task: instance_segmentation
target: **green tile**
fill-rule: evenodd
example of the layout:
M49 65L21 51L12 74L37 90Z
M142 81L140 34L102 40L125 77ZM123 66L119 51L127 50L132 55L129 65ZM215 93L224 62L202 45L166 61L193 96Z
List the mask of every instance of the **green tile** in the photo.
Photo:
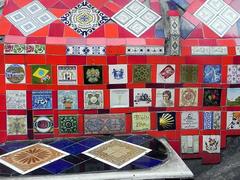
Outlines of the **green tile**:
M181 65L181 82L184 83L196 83L198 80L198 65L188 65L184 64L186 65Z
M59 132L62 133L78 133L78 117L73 115L67 115L65 116L59 116Z
M84 84L102 84L103 82L102 70L102 66L84 66Z
M52 82L52 70L50 65L33 65L31 66L32 76L32 84L51 84Z
M133 82L136 83L151 83L151 65L133 65Z

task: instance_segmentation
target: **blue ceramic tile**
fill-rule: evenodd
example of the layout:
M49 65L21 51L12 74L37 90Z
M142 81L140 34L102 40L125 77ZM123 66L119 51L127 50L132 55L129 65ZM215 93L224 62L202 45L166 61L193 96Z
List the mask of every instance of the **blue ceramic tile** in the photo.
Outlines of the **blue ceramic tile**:
M136 166L146 168L150 168L161 164L162 162L162 161L148 157L149 156L144 156L135 161L130 164L132 164Z
M186 0L170 0L175 3L180 7L185 10L186 9L187 9L189 5Z
M181 17L180 22L181 26L180 27L181 37L185 39L189 36L189 35L196 27L187 20L185 18Z
M205 65L204 68L204 83L220 83L221 81L221 65Z
M62 140L56 141L48 145L50 145L54 147L59 149L63 149L67 147L68 146L72 145L74 142L70 140L66 139Z
M52 173L53 174L57 174L63 171L72 167L74 165L70 163L63 160L60 160L56 161L41 168L48 171Z
M23 148L31 144L27 142L8 142L10 143L6 143L6 144L2 146L3 145L0 145L0 149L4 150L6 153L13 151L18 149Z
M131 136L126 139L125 140L125 141L135 144L140 145L150 140L150 138L145 136Z
M165 37L164 30L165 29L156 29L155 32L155 37L158 38L164 38Z
M95 138L90 138L86 139L82 141L78 142L81 144L88 147L93 147L97 145L102 143L103 141L99 139Z
M72 145L62 149L62 150L74 155L77 155L84 151L88 149L88 147L82 145L77 143L76 143Z

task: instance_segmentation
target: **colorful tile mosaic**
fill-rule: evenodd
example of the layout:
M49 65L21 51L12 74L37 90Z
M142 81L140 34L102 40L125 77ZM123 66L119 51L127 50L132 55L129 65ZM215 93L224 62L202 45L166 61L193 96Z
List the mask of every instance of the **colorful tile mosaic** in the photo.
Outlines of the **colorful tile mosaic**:
M204 93L203 106L220 106L221 96L221 89L206 89L208 88L204 89Z
M240 121L239 123L240 117L240 112L238 111L231 111L227 112L227 118L226 125L226 129L229 130L234 129L232 130L240 129Z
M174 107L175 96L175 92L174 89L156 89L156 107Z
M52 91L32 91L32 109L36 110L45 109L52 109Z
M25 70L25 65L21 64L6 64L5 67L5 82L8 84L21 84L26 83Z
M203 135L203 151L205 151L209 153L220 153L220 141L221 139L220 135Z
M59 90L58 93L58 109L72 110L77 109L78 109L78 91L76 90Z
M174 112L160 112L162 113L157 113L157 121L158 129L159 131L166 130L175 130L176 128L176 113Z
M102 56L106 55L106 47L104 46L88 46L72 45L67 45L66 55L69 56Z
M31 66L32 78L32 84L51 84L52 82L52 70L50 65L33 65Z
M198 89L196 88L180 88L180 106L198 106Z
M33 132L36 133L46 134L47 133L53 133L54 125L53 116L34 116L33 119Z
M77 85L77 66L75 65L58 65L57 68L58 85Z
M27 44L26 47L26 54L46 54L46 46L41 44Z
M181 153L191 153L189 154L195 153L199 153L199 137L198 135L194 135L192 136L181 136Z
M212 112L213 111L209 111L207 112L203 112L204 129L220 129L221 127L221 113L220 111L216 111Z
M181 128L184 129L199 129L199 114L198 112L190 111L188 112L182 112L181 115Z
M227 83L230 84L240 84L240 65L228 65L227 76Z
M8 115L7 118L7 134L10 135L27 135L27 116L25 115Z
M176 68L174 64L158 64L157 67L157 83L174 83L175 81L175 68Z
M103 98L104 100L103 90L84 90L84 109L103 109L104 107L104 103Z
M67 133L65 134L74 133L78 133L78 116L72 115L61 115L58 117L59 125L59 132L62 133Z
M198 79L198 65L194 65L182 64L181 67L181 73L180 78L181 76L181 82L184 83L197 83Z
M227 103L226 101L227 106L240 106L240 88L227 88Z
M151 114L148 112L140 112L136 113L132 113L132 131L143 131L150 130L151 128Z
M4 54L46 54L46 45L40 44L4 44Z
M26 91L24 90L7 90L6 93L6 105L7 109L21 110L25 110L27 108L26 95Z
M129 89L111 89L110 92L110 107L113 108L120 108L129 107Z
M123 64L120 64L116 65L109 65L109 84L126 84L128 81L128 69L127 65Z
M151 81L151 65L133 65L133 82L136 83L150 83Z
M152 106L152 89L148 88L135 88L134 91L134 107L147 107Z
M204 68L204 83L220 83L221 81L221 65L205 65Z
M84 66L84 84L102 84L103 82L102 70L102 66Z

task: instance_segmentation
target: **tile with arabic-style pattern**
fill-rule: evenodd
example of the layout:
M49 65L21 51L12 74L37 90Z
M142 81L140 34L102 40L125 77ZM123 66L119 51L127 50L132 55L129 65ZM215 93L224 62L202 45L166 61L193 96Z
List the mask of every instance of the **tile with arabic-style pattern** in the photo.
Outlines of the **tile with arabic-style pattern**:
M220 129L221 127L221 112L219 111L206 111L208 112L203 112L204 128L205 129Z
M151 128L151 114L148 112L138 112L136 113L132 113L132 131L143 131L150 130Z
M198 79L198 65L194 65L182 64L181 67L181 82L184 83L197 83Z
M159 131L166 130L176 130L176 113L174 112L159 112L161 113L157 113L157 121L158 129Z
M26 47L26 54L46 54L46 45L40 44L27 44Z
M133 82L136 83L150 83L151 81L151 65L133 65Z
M76 90L58 90L58 109L67 110L71 110L78 109L78 91Z
M24 44L4 44L4 54L26 54L26 45Z
M188 136L181 136L181 153L198 153L199 151L199 135L195 135L191 136L190 135Z
M119 64L117 65L109 65L109 84L126 84L128 81L128 68L126 64Z
M209 153L220 153L220 144L221 136L219 135L203 135L203 151L205 151Z
M221 89L212 89L214 88L210 89L206 88L204 89L203 106L220 106L221 98Z
M31 66L32 78L32 84L51 84L52 82L52 70L51 65L33 65Z
M240 65L234 64L235 65L231 64L233 65L228 65L227 78L227 83L230 84L240 84Z
M198 106L198 88L180 88L180 106Z
M7 118L7 134L10 135L26 135L27 133L27 116L25 115L8 115Z
M8 84L21 84L26 83L26 76L25 65L21 64L5 64L5 82Z
M26 107L27 102L26 97L26 91L24 90L6 90L6 103L7 109L16 109L14 110L18 109L18 110L22 109L22 110L26 109L27 105Z
M70 133L78 133L78 116L72 115L59 115L58 119L59 123L59 131L61 134L65 133L69 134Z
M199 116L198 112L190 111L188 112L181 112L181 128L184 129L199 129Z
M66 55L69 56L102 56L106 55L106 47L104 46L87 46L83 45L85 46L75 45L67 45Z
M36 133L43 133L41 134L49 133L53 133L54 125L54 123L53 116L47 115L45 116L34 116L33 119L33 132Z
M240 125L239 121L240 117L240 111L229 111L228 113L227 111L227 115L226 128L228 130L234 130L238 129L238 130L240 129Z
M84 109L103 109L104 107L104 99L103 90L84 90Z
M103 77L102 66L84 66L84 84L102 84L103 82Z

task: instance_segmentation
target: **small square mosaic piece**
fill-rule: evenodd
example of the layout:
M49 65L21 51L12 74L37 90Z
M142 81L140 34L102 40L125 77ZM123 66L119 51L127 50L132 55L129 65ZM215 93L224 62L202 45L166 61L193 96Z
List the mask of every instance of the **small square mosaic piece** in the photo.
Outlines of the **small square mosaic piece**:
M227 106L240 106L240 88L227 88Z
M181 128L184 129L198 129L199 127L199 116L198 112L182 112L181 115Z
M26 109L27 105L26 107L26 91L24 90L6 90L6 103L7 109Z
M36 110L45 109L52 109L52 91L32 91L32 109Z
M31 66L32 76L32 84L51 84L52 82L52 73L51 66L49 65L33 65Z
M208 111L210 112L203 112L204 128L205 129L220 129L221 127L221 113L220 111L216 111L212 112Z
M129 89L111 89L110 92L110 107L113 108L120 108L129 107Z
M240 125L239 121L240 117L240 111L229 111L228 113L227 111L227 116L226 129L231 129L233 130L238 129L238 130L240 129Z
M174 89L156 89L156 107L174 107L175 93Z
M175 81L175 65L171 64L160 64L158 65L157 66L157 83L174 83Z
M204 89L204 96L203 105L206 106L220 106L221 96L221 89Z
M143 131L150 130L151 126L151 120L150 113L148 112L141 112L137 113L132 113L132 130L135 131Z
M196 88L181 88L180 91L180 106L197 106L198 104L198 89Z
M78 109L78 91L76 90L59 90L58 93L58 109L65 110L63 109L68 110L73 110Z
M1 163L21 174L26 174L46 165L58 160L70 154L50 146L40 143L38 143L33 145L5 154L0 156L0 163Z
M57 69L58 85L77 85L77 66L75 65L59 65L58 64Z
M152 106L152 89L150 88L135 88L134 91L134 107L147 107Z
M102 66L84 66L84 84L102 84L103 82L102 70Z
M136 83L150 83L151 81L151 65L133 65L133 82Z
M205 151L209 153L220 153L220 144L221 146L220 141L221 139L220 135L203 135L203 151Z
M204 68L204 83L220 83L221 81L221 65L205 65Z
M176 113L174 112L160 112L162 113L157 113L157 119L158 129L159 131L164 130L175 130L176 128Z
M7 134L10 135L26 135L27 133L27 116L25 115L8 115L7 118Z
M53 116L34 116L33 119L33 129L34 133L43 133L41 134L49 133L53 133L54 125Z
M70 115L61 115L58 117L59 125L59 132L62 133L78 133L78 116Z
M84 90L84 109L103 109L104 107L103 90Z
M120 169L127 165L143 156L151 151L152 150L135 144L116 139L112 140L108 141L94 147L83 152L83 154L84 154L100 161L114 167L118 169Z
M184 83L196 83L198 80L198 65L192 65L185 64L181 65L181 82Z
M181 153L198 153L199 151L199 136L197 135L193 135L195 136L181 136Z
M109 65L109 84L126 84L128 81L128 72L127 65L121 64L117 64L119 65Z
M240 65L228 65L227 78L227 83L230 84L240 84Z
M26 83L25 70L25 65L19 64L6 64L5 67L5 80L7 84L21 84Z

